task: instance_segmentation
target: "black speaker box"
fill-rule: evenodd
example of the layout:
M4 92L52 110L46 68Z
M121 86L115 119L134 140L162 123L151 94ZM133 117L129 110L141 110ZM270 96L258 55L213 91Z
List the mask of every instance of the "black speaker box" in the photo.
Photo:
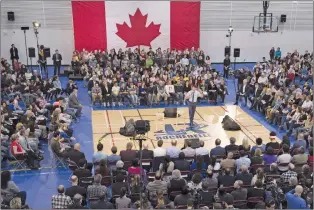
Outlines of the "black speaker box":
M7 12L8 20L10 21L14 21L15 19L14 12L10 11L11 12Z
M280 22L283 23L287 22L286 21L286 17L288 17L284 14L282 14L280 18Z
M236 131L241 130L241 127L228 115L227 115L223 118L222 122L224 130L231 131Z
M185 145L187 145L187 142L191 142L191 148L195 149L200 147L199 138L195 138L191 139L185 139Z
M46 58L51 56L50 53L50 48L45 48L43 49L44 53L44 57Z
M234 48L234 57L240 57L240 48Z
M35 53L36 55L35 50L35 48L31 47L29 47L28 50L28 54L30 58L35 58L36 57Z
M224 53L225 56L228 55L230 56L231 49L228 45L227 47L226 45Z
M176 118L177 116L177 108L165 108L164 115L165 117L172 118Z

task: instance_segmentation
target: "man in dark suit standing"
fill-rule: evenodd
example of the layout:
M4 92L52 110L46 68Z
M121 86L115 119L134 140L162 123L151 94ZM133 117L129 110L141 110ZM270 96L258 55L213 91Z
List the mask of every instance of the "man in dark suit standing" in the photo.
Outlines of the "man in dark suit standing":
M12 66L14 69L14 60L18 61L19 60L18 49L14 46L16 45L12 44L10 50L10 58L12 61Z
M238 91L236 95L236 103L235 101L234 105L238 105L238 101L240 96L245 98L245 105L247 105L247 101L249 94L249 87L247 83L247 80L245 79L244 78L243 82L242 86L241 84Z
M78 89L76 88L74 88L72 93L71 93L69 97L68 106L71 108L75 108L76 110L76 115L78 118L81 114L82 109L82 105L79 102L77 96Z
M230 60L229 55L226 55L224 61L223 62L224 68L224 72L223 77L228 79L229 73L230 64Z
M55 54L53 54L52 61L53 59L54 69L54 75L60 75L60 70L62 58L62 56L63 55L59 54L58 50L55 50Z

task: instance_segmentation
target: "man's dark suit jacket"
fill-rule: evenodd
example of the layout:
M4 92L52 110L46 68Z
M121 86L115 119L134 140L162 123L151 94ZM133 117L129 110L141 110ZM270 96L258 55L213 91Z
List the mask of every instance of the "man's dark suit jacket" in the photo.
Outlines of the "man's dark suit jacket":
M84 159L85 159L85 156L83 152L75 150L71 150L67 152L66 152L64 156L66 158L68 158L74 162L78 165L79 161L79 160Z
M190 169L190 162L186 160L176 160L175 163L175 168L181 171L189 171Z
M228 187L233 186L235 181L235 177L230 175L221 175L223 176L218 176L218 184L219 188L221 184L222 185L225 187Z
M230 152L231 150L231 152L236 151L240 150L239 149L239 146L237 145L230 145L232 144L228 145L225 147L226 153Z
M251 185L251 183L253 176L251 173L246 172L244 173L237 173L236 176L236 180L240 180L243 181L243 185Z
M113 204L107 201L101 200L103 201L98 201L97 203L93 204L91 204L91 209L114 209L114 208Z
M19 59L18 50L15 46L13 49L11 46L10 51L10 56L11 60L15 59ZM13 51L15 54L15 56L13 56Z
M253 94L255 98L256 96L256 98L260 96L263 90L263 88L258 87L257 91L255 87L254 92Z
M137 155L137 151L133 150L122 150L120 153L121 160L124 161L131 161L135 159L136 159Z
M67 188L65 192L65 196L66 195L72 198L73 198L75 194L79 194L84 197L85 200L86 196L86 189L84 187L78 186L72 186L68 188Z
M78 177L78 179L85 177L91 177L92 175L91 171L87 169L83 168L79 168L75 170L73 174L74 175Z
M56 64L57 60L56 62L57 59L56 54L53 54L53 55L52 59L54 64ZM59 61L61 64L62 56L61 54L57 54L59 55Z
M154 158L153 155L153 151L152 150L144 149L143 148L142 155L142 159L153 159ZM137 156L139 159L140 155L140 152L137 152Z

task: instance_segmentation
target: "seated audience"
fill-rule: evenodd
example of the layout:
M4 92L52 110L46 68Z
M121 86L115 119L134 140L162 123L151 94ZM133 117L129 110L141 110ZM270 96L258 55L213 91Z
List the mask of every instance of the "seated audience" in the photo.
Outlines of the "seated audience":
M103 145L102 143L98 143L97 146L97 152L94 153L92 158L93 164L97 162L98 162L103 159L107 160L108 156L103 152Z
M52 209L68 209L72 202L71 198L69 196L65 195L65 190L63 185L59 185L57 189L58 193L57 195L53 195L52 198L51 202L52 204Z
M224 148L220 146L221 142L221 140L220 139L216 139L215 142L215 146L216 144L215 148L211 149L210 153L210 157L217 156L224 156L226 153L225 148Z
M94 180L93 184L88 186L87 189L87 197L88 199L95 198L99 198L102 194L106 194L107 193L107 189L106 186L102 185L101 184L102 176L99 174L98 174L94 176ZM92 203L94 203L93 201Z
M185 155L185 157L190 158L190 157L194 157L195 155L195 149L192 148L192 143L191 141L187 141L185 145L185 147L186 148L182 149L182 151Z
M263 160L265 165L269 165L276 162L277 160L277 158L275 154L274 156L274 152L272 147L268 147L266 151L266 153L267 154L263 155Z
M246 200L247 198L247 189L241 187L243 187L243 182L241 180L237 180L236 182L235 180L234 186L235 190L231 192L232 197L233 195L234 200Z
M252 154L254 154L256 149L260 149L263 154L266 150L266 146L267 145L263 144L263 140L261 138L257 138L256 141L256 145L255 145L251 148Z
M126 146L126 150L124 150L120 151L120 155L121 159L123 162L127 161L131 161L135 159L137 155L137 151L133 150L132 151L133 146L132 142L128 142Z
M80 179L84 177L91 177L92 175L91 170L87 169L86 166L86 161L85 159L81 159L81 161L80 159L78 163L78 167L73 173L73 175L77 176L78 179Z
M190 162L186 160L185 159L185 154L182 152L180 152L179 155L179 159L175 161L175 169L177 169L181 171L189 171L190 169Z
M218 178L218 187L222 186L221 185L225 187L229 187L234 185L235 179L236 181L235 177L230 174L231 172L229 168L228 168L224 170L226 171L225 172L224 175L219 175Z
M72 198L77 194L81 195L82 197L82 204L86 204L86 189L84 187L78 186L78 180L77 176L73 175L72 177L71 175L71 180L72 186L67 188L66 187L65 194L65 195L70 196L68 197Z
M236 140L234 137L231 137L230 140L230 144L225 147L226 153L227 154L230 152L235 153L233 152L238 152L239 150L239 146L235 144Z
M154 153L153 151L148 149L148 144L143 144L142 157L142 159L153 159L154 157ZM140 158L140 152L138 152L137 155L138 158Z
M167 148L166 149L166 155L169 155L171 159L172 158L178 158L179 156L180 150L175 146L177 146L177 142L176 140L172 140L171 142L171 146Z
M20 191L17 185L12 181L11 180L11 175L10 171L2 171L1 174L1 195L2 199L1 199L4 204L9 205L10 201L14 198L17 197L21 198L21 201L22 205L25 205L26 199L26 192L24 191Z
M251 183L253 176L252 174L248 172L248 167L245 165L241 165L241 167L238 173L236 174L235 179L237 180L241 180L243 183L243 185L251 185Z
M302 197L301 199L301 195L303 192L303 187L299 185L298 184L295 188L287 193L286 194L286 198L288 206L286 207L289 209L308 209L309 207L306 203L306 202Z
M106 159L102 159L101 161L100 159L99 167L95 168L95 174L99 174L103 177L106 176L110 176L110 170L107 166L107 162Z
M126 192L127 192L126 188L122 187L120 191L120 197L119 197L115 200L116 208L117 209L126 209L131 208L131 199L126 196Z
M160 140L157 142L157 146L159 146L153 150L154 156L155 157L164 157L166 155L166 151L163 147L162 149L163 143L163 142L164 141Z
M75 194L72 200L73 200L73 203L68 206L68 209L88 209L88 207L84 206L82 206L82 201L83 197L79 194Z
M187 201L191 198L192 198L192 196L189 192L187 187L183 186L185 187L182 187L181 192L181 194L176 196L174 200L174 206L182 206L187 205Z
M239 155L240 153L240 158L236 160L235 165L236 163L236 168L238 173L239 172L241 167L244 166L250 167L249 166L251 165L251 161L247 156L244 150L240 150Z

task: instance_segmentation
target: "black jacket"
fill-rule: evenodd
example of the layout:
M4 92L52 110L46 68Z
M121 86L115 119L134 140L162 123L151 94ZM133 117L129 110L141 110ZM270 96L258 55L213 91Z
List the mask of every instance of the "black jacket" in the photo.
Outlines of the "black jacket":
M85 159L85 156L83 152L75 150L71 150L65 153L65 158L68 158L74 162L78 165L79 161L79 160L84 159Z
M85 177L91 177L92 175L91 171L87 169L83 168L79 168L75 170L73 174L74 175L78 177L78 179Z
M142 159L153 159L154 158L153 155L153 151L152 150L144 149L142 151ZM139 159L140 153L140 152L137 152L137 156Z
M54 64L57 62L57 60L56 62L57 58L56 54L53 54L53 55L52 59ZM59 59L58 59L61 64L62 59L62 55L61 54L57 54L59 55Z
M181 171L189 171L190 169L190 162L186 160L176 160L175 163L175 168Z
M235 181L235 177L230 175L221 175L223 176L218 176L218 186L223 185L224 187L228 187L233 186Z
M11 46L10 51L10 56L11 60L15 59L19 59L18 50L16 47L12 48Z
M91 209L115 209L112 203L111 203L107 201L101 200L96 203L94 204L91 204Z
M241 180L243 183L243 185L251 185L251 183L253 176L251 173L247 173L248 172L244 173L237 173L235 179L237 180Z
M79 194L84 197L85 200L86 196L86 189L84 187L78 186L72 186L68 188L67 188L65 192L65 196L66 195L72 198L73 198L75 194Z

